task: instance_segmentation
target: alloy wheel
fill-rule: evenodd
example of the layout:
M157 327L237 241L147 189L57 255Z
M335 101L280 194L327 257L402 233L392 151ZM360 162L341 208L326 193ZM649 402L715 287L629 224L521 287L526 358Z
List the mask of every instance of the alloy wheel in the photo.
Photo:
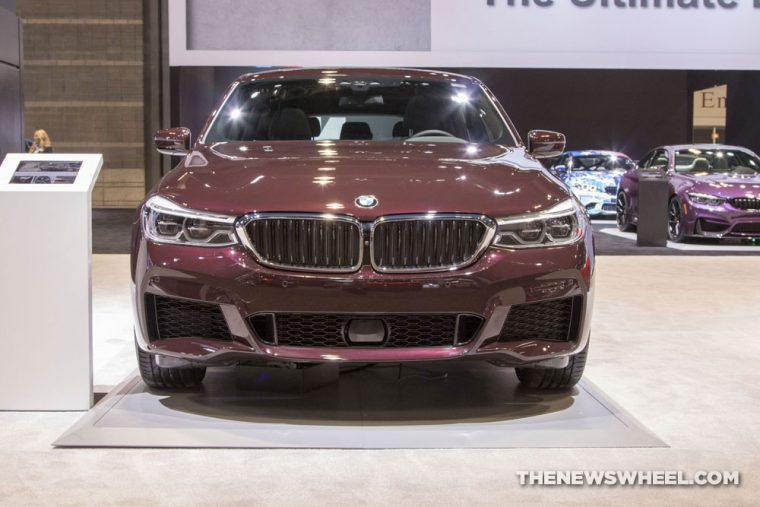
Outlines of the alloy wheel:
M624 193L620 192L617 196L616 203L616 220L618 227L621 231L625 231L629 225L629 221L627 213L628 206L627 205L627 199Z
M678 241L681 235L682 225L682 219L679 200L675 199L670 200L668 218L668 235L670 240Z

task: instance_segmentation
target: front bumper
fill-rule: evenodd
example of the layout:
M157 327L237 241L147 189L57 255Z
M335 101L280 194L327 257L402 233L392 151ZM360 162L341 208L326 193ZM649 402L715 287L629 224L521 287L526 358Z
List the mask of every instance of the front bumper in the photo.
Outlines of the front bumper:
M132 259L136 340L139 347L151 353L203 365L230 364L243 361L312 363L317 362L390 362L423 361L475 357L516 365L543 361L573 354L584 347L588 338L592 310L594 258L590 226L583 239L570 246L516 250L490 248L475 264L459 270L442 273L406 274L381 274L364 264L358 272L347 274L301 273L267 268L257 263L243 247L207 248L159 244L145 240L138 225L135 230ZM265 313L338 313L362 316L377 314L425 314L456 313L482 316L483 322L475 336L465 344L428 347L386 348L379 346L318 347L310 346L284 346L266 342L254 331L249 316ZM232 338L229 342L191 335L156 340L150 325L151 313L146 304L146 296L160 296L219 305ZM517 305L572 297L580 303L575 332L564 341L538 339L507 341L498 340L510 309Z
M718 239L723 238L760 238L760 210L740 210L733 208L729 203L718 206L710 206L684 202L683 207L687 225L687 235L701 237Z
M593 218L603 217L606 218L614 218L616 215L616 196L602 193L593 193L575 192L576 197L580 200L589 216Z

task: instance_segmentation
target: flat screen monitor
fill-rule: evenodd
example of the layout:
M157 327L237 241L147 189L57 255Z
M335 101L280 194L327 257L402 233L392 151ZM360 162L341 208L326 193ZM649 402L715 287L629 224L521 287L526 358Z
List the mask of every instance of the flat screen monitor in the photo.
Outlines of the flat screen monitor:
M82 165L82 161L53 161L49 160L39 161L22 160L18 164L12 176L10 183L15 184L72 184L74 183Z

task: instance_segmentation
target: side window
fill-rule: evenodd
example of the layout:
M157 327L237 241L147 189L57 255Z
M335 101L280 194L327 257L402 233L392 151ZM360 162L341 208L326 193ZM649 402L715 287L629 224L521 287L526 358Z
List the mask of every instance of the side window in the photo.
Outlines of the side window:
M649 152L640 160L638 164L639 168L644 169L649 167L655 152Z
M667 169L668 163L668 156L666 150L658 150L655 154L653 160L650 165L650 167L665 166Z

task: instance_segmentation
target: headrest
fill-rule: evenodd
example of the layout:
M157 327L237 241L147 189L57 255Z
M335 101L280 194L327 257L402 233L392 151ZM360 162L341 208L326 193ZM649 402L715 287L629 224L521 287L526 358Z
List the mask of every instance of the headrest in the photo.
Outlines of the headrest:
M425 130L443 130L460 137L466 137L466 130L464 126L464 119L460 111L455 108L459 105L450 99L419 95L412 98L407 105L404 116L404 126L415 134Z
M403 121L399 121L394 125L392 133L392 137L397 138L408 137L408 130L405 129Z
M695 158L693 164L691 171L694 172L710 172L710 165L707 159L703 158Z
M345 122L342 126L340 136L340 140L370 140L374 137L367 122Z
M311 138L315 138L319 136L321 132L321 127L319 118L315 117L308 117L309 124L311 132Z
M301 109L293 108L284 108L275 112L271 120L269 127L269 139L274 140L310 140L312 136L311 128L307 116Z

